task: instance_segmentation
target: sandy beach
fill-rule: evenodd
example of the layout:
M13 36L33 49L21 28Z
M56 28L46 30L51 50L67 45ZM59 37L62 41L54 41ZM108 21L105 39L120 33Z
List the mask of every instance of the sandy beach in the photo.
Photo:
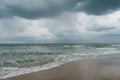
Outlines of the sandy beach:
M22 75L10 78L4 79L7 80L120 80L120 58L116 55L114 58L111 54L112 57L104 58L91 59L87 59L79 60L64 64L58 67L43 71L36 72L24 75Z

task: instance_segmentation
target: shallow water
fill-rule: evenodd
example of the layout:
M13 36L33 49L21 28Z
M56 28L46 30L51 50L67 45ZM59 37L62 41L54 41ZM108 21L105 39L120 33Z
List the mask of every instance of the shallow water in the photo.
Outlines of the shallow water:
M109 44L99 43L89 44L85 43L87 44L43 44L45 45L41 44L0 44L0 79L14 76L22 74L24 74L32 72L36 72L36 71L48 69L53 67L58 66L61 64L78 59L89 57L96 58L102 55L102 57L103 57L110 54L119 54L120 52L120 44Z

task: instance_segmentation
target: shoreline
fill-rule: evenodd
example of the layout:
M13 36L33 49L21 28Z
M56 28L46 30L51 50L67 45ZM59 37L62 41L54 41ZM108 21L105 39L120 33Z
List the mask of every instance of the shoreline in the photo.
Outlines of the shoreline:
M40 71L31 73L18 76L5 79L0 79L3 80L120 80L120 58L115 58L118 56L113 57L111 54L111 57L107 58L103 58L89 59L82 59L78 60L63 64L57 67L52 68L47 70Z

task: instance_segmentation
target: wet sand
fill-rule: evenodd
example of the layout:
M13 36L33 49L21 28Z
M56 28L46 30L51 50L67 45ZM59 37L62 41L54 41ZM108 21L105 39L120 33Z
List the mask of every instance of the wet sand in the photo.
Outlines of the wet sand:
M64 64L58 67L43 71L41 71L37 72L24 75L19 76L6 79L4 80L120 80L120 57L119 57L120 55L117 55L115 56L112 55L106 58L100 58L94 59L88 58L90 59L85 59L79 60Z

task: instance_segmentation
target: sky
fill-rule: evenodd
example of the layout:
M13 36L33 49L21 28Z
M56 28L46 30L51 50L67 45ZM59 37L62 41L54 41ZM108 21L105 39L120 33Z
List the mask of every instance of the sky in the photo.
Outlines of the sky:
M0 43L104 43L102 42L109 43L116 43L120 42L120 0L0 0Z

